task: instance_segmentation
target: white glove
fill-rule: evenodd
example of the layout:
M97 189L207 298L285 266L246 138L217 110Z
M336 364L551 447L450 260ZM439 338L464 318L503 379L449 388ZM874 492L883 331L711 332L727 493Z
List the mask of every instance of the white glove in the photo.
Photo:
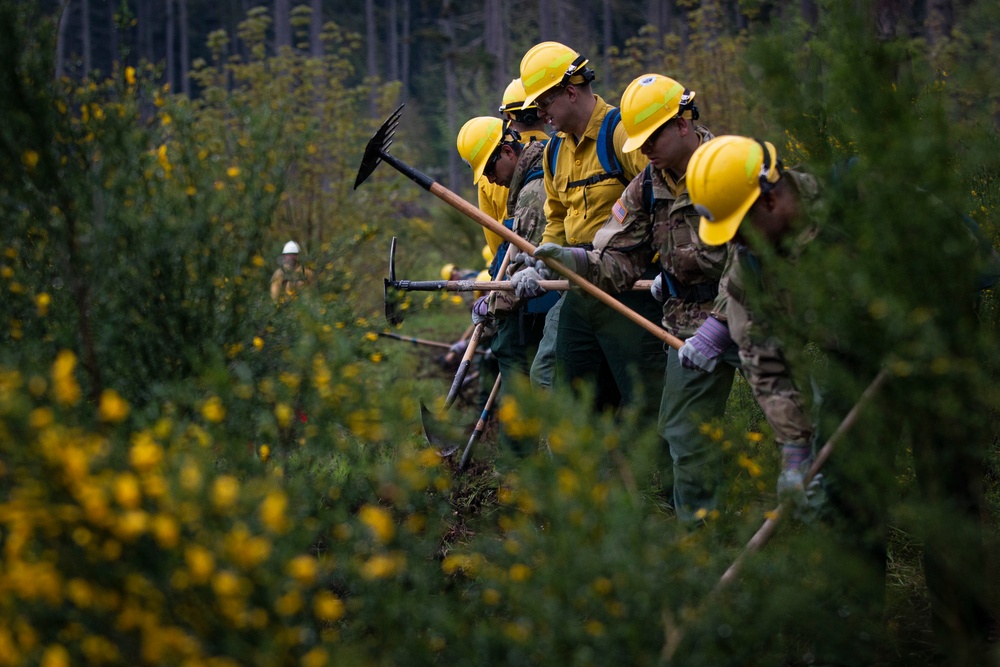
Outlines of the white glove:
M661 271L656 277L651 284L650 291L655 300L661 303L664 301L663 288L663 275Z
M533 298L543 295L546 291L540 286L539 281L546 279L534 268L528 267L517 272L511 279L511 283L514 288L515 295L520 298Z

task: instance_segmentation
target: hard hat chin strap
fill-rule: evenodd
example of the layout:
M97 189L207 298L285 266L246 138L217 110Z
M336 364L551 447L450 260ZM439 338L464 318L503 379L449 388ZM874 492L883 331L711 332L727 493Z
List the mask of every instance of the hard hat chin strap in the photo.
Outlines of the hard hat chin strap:
M589 60L580 54L568 67L559 84L560 88L572 84L581 85L590 83L596 79L596 74L592 69L584 66Z
M762 195L773 191L777 184L780 180L783 172L783 164L777 157L773 165L770 151L767 143L757 139L756 140L763 150L763 159L759 175L759 183Z

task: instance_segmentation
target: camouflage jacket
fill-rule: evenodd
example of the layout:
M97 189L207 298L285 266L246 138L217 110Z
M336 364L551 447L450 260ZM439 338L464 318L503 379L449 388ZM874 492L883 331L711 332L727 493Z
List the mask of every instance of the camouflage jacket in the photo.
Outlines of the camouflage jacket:
M605 291L620 292L628 289L643 275L658 253L660 269L670 277L665 288L662 323L674 336L688 338L710 314L727 257L727 246L707 246L698 236L699 216L688 197L684 175L676 181L667 173L650 166L631 181L613 208L612 214L594 238L594 250L588 253L588 277ZM703 142L714 137L707 128L700 126L695 129Z
M748 290L774 290L775 286L767 284L766 276L756 255L743 243L732 240L729 244L729 255L720 284L720 292L712 313L718 319L727 320L731 336L738 346L743 371L778 443L810 443L815 429L813 420L793 379L791 369L784 355L781 342L768 331L767 322L758 309L751 307L752 295L748 296ZM784 173L795 185L807 215L812 203L818 199L817 183L811 176L790 170ZM816 236L817 226L810 224L789 244L788 261L793 261Z
M544 145L539 142L531 142L522 151L512 176L507 203L507 218L513 220L512 230L517 234L534 245L538 244L545 230L546 222L544 207L546 196L543 178L535 178L529 182L525 182L529 174L537 174L542 168ZM517 308L520 300L511 292L501 292L497 291L492 293L490 300L490 312L500 316ZM523 268L523 264L511 262L504 277L498 276L497 280L506 279ZM519 251L516 247L510 246L510 250L514 255Z

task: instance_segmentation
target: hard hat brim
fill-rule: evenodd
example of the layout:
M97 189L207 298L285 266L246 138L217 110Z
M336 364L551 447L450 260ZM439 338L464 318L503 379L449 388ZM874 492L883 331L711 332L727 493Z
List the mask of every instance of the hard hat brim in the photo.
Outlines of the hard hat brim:
M656 132L661 127L666 124L669 120L658 125L647 128L633 136L629 135L623 146L623 152L632 152L641 148L652 134Z
M720 221L711 221L702 216L699 222L699 236L704 243L714 246L723 245L731 240L737 232L747 213L757 199L755 195L746 203L742 205L729 217Z

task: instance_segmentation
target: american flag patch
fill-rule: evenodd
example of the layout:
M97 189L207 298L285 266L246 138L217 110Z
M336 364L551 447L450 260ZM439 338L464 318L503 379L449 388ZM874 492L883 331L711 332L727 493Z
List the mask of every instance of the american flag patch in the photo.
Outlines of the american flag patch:
M623 205L621 199L617 200L612 209L613 216L617 219L620 224L624 224L624 220L628 213L628 211Z

